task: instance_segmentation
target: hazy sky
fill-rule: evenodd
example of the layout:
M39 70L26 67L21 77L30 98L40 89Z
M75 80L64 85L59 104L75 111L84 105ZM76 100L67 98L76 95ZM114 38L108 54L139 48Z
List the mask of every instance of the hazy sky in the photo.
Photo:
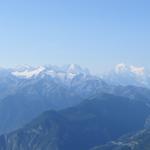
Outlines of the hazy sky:
M115 64L123 62L128 64L132 64L140 66L145 66L150 68L150 0L8 0L0 1L0 65L5 66L10 66L18 64L31 64L35 65L46 64L51 64L60 65L72 63L79 64L97 72L107 70L113 67Z

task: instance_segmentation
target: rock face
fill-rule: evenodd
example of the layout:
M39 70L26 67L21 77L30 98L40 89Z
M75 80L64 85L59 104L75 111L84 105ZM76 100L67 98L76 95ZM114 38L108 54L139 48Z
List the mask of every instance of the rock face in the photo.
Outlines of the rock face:
M73 107L58 111L47 111L34 120L30 123L24 127L9 134L0 136L0 149L3 150L52 150L88 150L98 145L105 144L109 141L114 140L125 134L136 131L143 128L145 123L146 118L149 116L150 112L149 108L143 102L139 101L133 101L127 98L120 97L107 94L103 94L93 99L89 99L74 107Z

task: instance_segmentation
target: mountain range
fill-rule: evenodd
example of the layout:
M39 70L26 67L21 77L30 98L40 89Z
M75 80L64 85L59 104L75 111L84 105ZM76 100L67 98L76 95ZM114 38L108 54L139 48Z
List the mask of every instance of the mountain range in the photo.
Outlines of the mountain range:
M1 69L0 72L0 120L4 120L0 125L0 133L6 133L18 128L27 123L44 111L51 109L56 109L54 110L66 108L78 104L85 99L89 97L106 91L108 87L108 85L98 77L90 75L88 71L80 68L79 66L69 65L67 68L63 67L62 69L55 67L53 67L56 73L55 77L49 74L51 69L50 65L47 69L41 69L42 71L38 68L34 68L27 66L23 68L18 67L17 69ZM40 67L41 68L45 67Z
M146 118L150 115L150 111L149 107L142 102L135 102L127 98L112 95L108 94L103 94L92 99L89 99L76 106L62 110L58 111L47 111L42 114L31 122L22 128L15 131L9 134L3 135L0 138L0 149L3 150L78 150L89 150L93 147L97 145L104 144L111 140L115 140L121 136L128 133L132 132L136 132L144 127Z
M118 64L113 71L99 75L99 76L91 74L89 70L76 65L72 64L60 67L51 65L35 67L26 65L13 68L0 68L0 118L1 122L0 127L0 150L20 150L35 149L44 150L48 149L57 150L72 150L76 149L80 150L90 150L96 147L100 148L104 144L103 148L110 146L109 142L113 140L118 141L120 137L132 132L137 133L144 128L150 126L149 116L150 98L150 73L143 67L128 66L124 64Z

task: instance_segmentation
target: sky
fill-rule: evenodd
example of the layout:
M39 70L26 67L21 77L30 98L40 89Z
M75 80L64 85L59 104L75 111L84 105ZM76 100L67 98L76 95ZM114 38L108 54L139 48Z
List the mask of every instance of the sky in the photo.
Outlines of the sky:
M0 66L12 66L20 64L42 65L47 64L59 65L72 64L78 64L82 66L87 67L94 72L106 71L110 69L115 65L119 63L124 63L139 66L144 66L150 68L150 0L12 0L1 0L0 3Z

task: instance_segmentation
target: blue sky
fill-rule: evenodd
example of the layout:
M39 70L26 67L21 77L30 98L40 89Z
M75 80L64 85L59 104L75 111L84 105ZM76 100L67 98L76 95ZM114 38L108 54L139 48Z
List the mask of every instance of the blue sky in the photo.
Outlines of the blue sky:
M133 64L139 66L144 66L148 68L150 63L150 7L150 2L147 0L12 0L0 1L0 65L5 66L12 66L18 64L31 64L35 65L50 64L60 65L73 63L90 68L94 72L106 71L113 67L115 64L123 62L129 64Z

